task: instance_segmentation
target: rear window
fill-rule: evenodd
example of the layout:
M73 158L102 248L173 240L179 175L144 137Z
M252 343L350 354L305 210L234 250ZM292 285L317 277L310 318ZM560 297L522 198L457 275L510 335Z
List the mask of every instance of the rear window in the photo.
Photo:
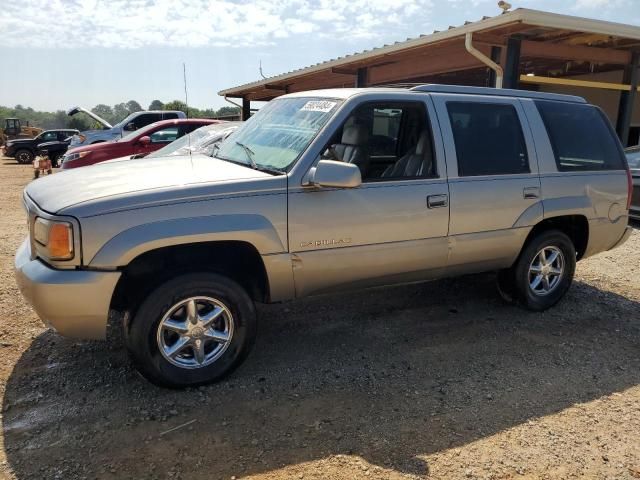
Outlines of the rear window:
M625 169L624 162L614 133L600 110L590 105L538 100L535 102L544 122L553 149L558 171L585 171L616 170Z
M447 107L453 132L458 164L458 176L504 175L528 173L529 169L526 146L517 112L511 104L464 102L447 102Z

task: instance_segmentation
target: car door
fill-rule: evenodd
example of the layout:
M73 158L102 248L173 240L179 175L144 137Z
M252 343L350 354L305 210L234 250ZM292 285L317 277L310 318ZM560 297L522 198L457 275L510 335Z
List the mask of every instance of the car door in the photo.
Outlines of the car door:
M515 259L531 227L541 219L543 214L537 159L533 140L523 108L518 99L495 96L433 94L445 146L450 194L450 218L449 239L451 251L449 262L450 273L479 271L510 266Z
M134 141L133 154L137 155L150 153L163 147L172 142L180 136L179 126L175 125L169 125L169 126L157 128L151 132L147 132ZM146 136L149 137L149 142L145 143L139 141Z
M292 254L296 295L301 296L352 287L362 287L426 279L442 274L447 264L447 237L449 217L448 192L444 154L439 128L434 118L433 106L426 96L416 101L380 101L356 103L348 112L345 121L334 127L333 137L323 152L350 152L351 158L358 158L363 176L362 184L354 188L322 188L306 185L289 185L289 246ZM422 170L396 174L383 173L407 158L421 158ZM421 147L422 157L416 153L418 138L422 133L425 140ZM334 159L346 161L335 157L344 154L332 153ZM391 162L383 169L380 162ZM368 158L371 152L375 159Z

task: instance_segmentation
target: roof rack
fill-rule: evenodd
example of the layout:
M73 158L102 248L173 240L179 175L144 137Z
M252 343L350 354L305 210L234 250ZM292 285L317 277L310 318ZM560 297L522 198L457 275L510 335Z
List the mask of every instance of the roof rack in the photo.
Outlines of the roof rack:
M495 96L502 96L524 98L540 99L560 101L576 103L587 103L585 99L578 96L531 91L512 89L502 89L483 87L434 84L425 84L410 88L411 91L435 93L442 93L465 94Z

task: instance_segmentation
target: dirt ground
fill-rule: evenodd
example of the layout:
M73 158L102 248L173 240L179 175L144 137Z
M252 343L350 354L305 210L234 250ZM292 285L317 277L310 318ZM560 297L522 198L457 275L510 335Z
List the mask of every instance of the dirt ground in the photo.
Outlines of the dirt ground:
M260 331L255 348L246 363L222 384L180 392L152 387L133 371L123 350L103 343L71 341L45 329L18 292L13 276L13 254L27 231L20 193L32 174L30 168L0 159L0 392L2 399L0 450L0 479L310 479L489 478L493 479L582 478L640 479L640 230L623 247L579 263L576 280L566 299L545 314L534 314L502 303L494 290L494 275L478 275L426 284L372 290L260 308Z

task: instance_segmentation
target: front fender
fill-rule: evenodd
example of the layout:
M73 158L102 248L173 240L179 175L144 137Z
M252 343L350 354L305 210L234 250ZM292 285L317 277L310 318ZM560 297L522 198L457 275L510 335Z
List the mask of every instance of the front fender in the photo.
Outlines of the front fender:
M146 252L160 248L182 244L219 241L244 241L254 246L261 255L281 253L286 250L273 226L264 216L250 214L236 214L232 215L217 215L174 219L150 223L133 227L120 233L104 244L87 265L94 268L112 268L127 265L135 258Z

